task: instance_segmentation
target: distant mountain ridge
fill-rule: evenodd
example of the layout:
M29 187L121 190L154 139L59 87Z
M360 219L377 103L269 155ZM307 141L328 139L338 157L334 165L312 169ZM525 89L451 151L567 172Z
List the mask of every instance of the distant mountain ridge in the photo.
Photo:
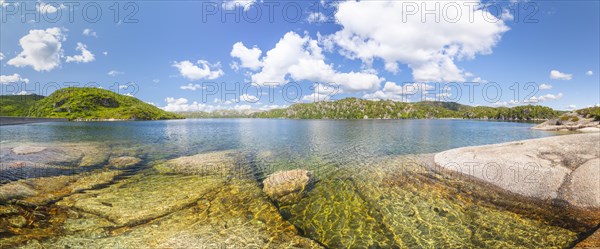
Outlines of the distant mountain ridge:
M531 105L508 108L502 107L469 106L453 102L442 102L428 101L411 103L386 100L374 101L355 98L347 98L341 100L324 102L306 103L295 104L287 108L262 111L247 112L223 111L211 113L203 112L185 113L181 115L191 118L278 118L301 119L421 119L444 118L483 119L498 120L546 120L560 116L563 112L554 110L548 107Z
M18 116L52 118L66 118L70 120L83 121L118 120L152 120L175 119L183 118L182 116L167 112L154 106L141 101L134 97L122 95L108 90L93 88L81 88L71 87L57 90L49 96L45 97L37 95L19 96L0 96L0 103L2 103L2 108L0 115L5 116ZM8 108L4 104L11 104Z
M295 104L290 107L266 111L254 110L220 110L213 112L194 112L170 113L132 97L119 94L106 90L94 88L65 88L56 91L47 97L37 95L7 96L0 96L0 116L50 117L59 118L67 118L71 120L153 120L187 118L278 118L301 119L418 119L451 118L501 120L546 120L556 118L565 113L548 107L531 105L508 108L504 107L470 106L452 102L444 102L428 101L411 103L386 100L374 101L357 98L350 98L334 101Z

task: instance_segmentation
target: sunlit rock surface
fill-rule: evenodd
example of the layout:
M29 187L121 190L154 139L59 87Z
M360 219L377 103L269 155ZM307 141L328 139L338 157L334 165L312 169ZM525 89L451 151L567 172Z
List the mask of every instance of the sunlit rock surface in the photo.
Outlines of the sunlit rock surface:
M600 248L600 230L596 230L592 235L588 237L584 240L578 243L575 247L576 248L589 248L591 249L596 248Z
M263 191L273 200L283 205L288 204L295 203L301 199L312 186L316 180L312 173L309 171L297 169L296 170L280 171L272 174L263 181Z
M600 133L558 136L493 145L462 148L446 151L435 155L435 162L441 167L467 175L471 176L517 194L549 202L563 201L576 208L593 209L600 211L600 198L598 194L600 190Z
M107 184L121 173L118 171L95 171L75 175L46 177L21 180L5 184L0 186L0 203L19 200L36 205L41 205L58 200L63 197L85 190L93 188L100 185Z
M163 173L189 174L194 175L209 175L221 177L236 176L246 177L249 173L250 169L245 165L238 161L239 152L231 151L220 151L216 152L212 152L199 154L191 156L177 158L155 166L158 171Z
M83 172L94 166L102 166L109 158L111 152L109 148L105 145L90 143L82 143L78 144L70 143L62 144L36 144L12 146L8 145L4 145L0 147L0 183L4 182L30 178L49 176L73 174Z
M63 211L61 226L66 234L58 232L53 236L40 236L34 240L29 239L23 248L63 248L68 247L101 248L115 247L122 248L198 248L215 247L248 248L317 248L322 247L313 240L300 236L295 227L281 217L276 207L263 192L258 183L251 175L237 174L240 164L229 156L235 154L230 151L210 153L175 159L156 165L157 171L147 170L103 188L76 193L62 199L55 205Z
M67 216L68 210L65 210L53 203L73 194L92 189L108 184L121 174L119 171L94 171L75 175L65 176L56 176L21 180L0 186L0 234L2 234L2 238L0 238L0 246L5 247L10 247L35 239L44 239L50 237L56 236L58 232L62 230L62 224ZM25 223L21 222L24 217Z
M139 164L142 160L140 158L129 156L123 156L121 157L111 158L109 161L109 165L116 168L124 168L132 166Z
M12 149L13 153L19 155L23 155L35 153L38 153L46 149L46 147L32 146L19 146Z
M181 209L192 204L204 195L216 188L221 188L224 182L223 180L190 176L185 177L162 175L152 175L145 177L139 177L118 183L107 188L93 191L87 191L86 193L73 195L58 203L61 206L65 205L89 213L95 214L121 226L130 226L137 225Z
M441 247L452 248L472 247L485 248L527 247L540 248L562 248L578 238L576 232L561 226L550 225L551 220L540 220L539 217L549 215L540 210L536 210L536 206L517 202L519 205L502 205L507 197L497 194L486 194L482 196L473 196L476 191L485 192L489 190L457 179L445 177L436 172L423 161L433 160L409 157L395 157L354 171L340 170L331 177L318 182L313 190L297 204L281 207L282 213L308 236L329 247L338 248L398 247L403 248ZM531 214L517 214L514 210L520 210Z
M165 160L148 161L147 155L136 157L145 159L136 163L135 170L127 169L115 170L114 158L134 157L140 148L117 151L113 147L96 160L102 162L93 170L83 173L19 180L0 186L0 246L5 247L45 248L318 248L323 246L331 248L419 248L424 247L475 248L561 248L572 246L581 234L588 233L598 224L586 219L578 220L578 215L558 206L546 205L509 195L500 189L441 170L434 166L433 155L380 157L376 160L352 160L348 163L339 163L315 156L289 160L265 152L249 153L232 150L211 152ZM290 184L293 193L310 181L313 186L293 202L277 202L264 191L268 176L300 168L300 184ZM23 156L52 152L52 147L44 150ZM583 169L580 174L590 176L582 165L572 172ZM13 152L2 149L2 155L15 156ZM568 189L580 189L578 184L570 184Z

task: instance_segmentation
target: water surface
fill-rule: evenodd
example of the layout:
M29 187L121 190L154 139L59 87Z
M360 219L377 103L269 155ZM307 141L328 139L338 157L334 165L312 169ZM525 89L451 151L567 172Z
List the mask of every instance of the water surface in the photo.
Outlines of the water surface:
M35 246L152 247L162 248L212 245L224 247L296 247L363 248L466 247L489 248L522 246L527 247L566 247L586 230L562 220L561 214L544 209L532 203L513 202L500 192L484 189L479 185L433 172L422 162L423 155L460 147L498 143L557 135L550 132L532 130L530 123L472 121L468 120L333 120L233 119L189 119L184 120L136 122L50 123L0 127L1 136L0 153L4 161L0 179L5 184L21 183L14 180L31 178L38 181L26 183L45 195L24 200L33 202L55 197L52 202L42 201L34 205L12 204L0 207L4 210L15 210L0 215L0 244L19 245L29 241ZM303 168L313 172L318 181L299 202L279 203L266 197L260 182L275 171ZM40 154L15 155L10 149L21 144L48 147ZM111 165L111 159L125 156L136 157L143 160L133 167L117 168ZM21 217L31 223L24 227L1 230L4 223ZM49 162L27 169L29 160ZM204 168L188 167L205 162L211 167ZM74 178L60 178L66 174L74 174ZM34 211L42 215L27 215Z
M116 147L141 146L150 151L153 157L175 157L203 152L234 149L248 152L267 151L286 157L323 156L331 160L354 159L358 156L367 158L385 155L399 155L433 153L459 147L481 145L550 136L554 133L530 129L534 124L513 122L494 122L463 120L296 120L270 119L188 119L183 120L136 122L76 122L35 124L0 127L2 143L22 143L26 142L51 143L99 142Z

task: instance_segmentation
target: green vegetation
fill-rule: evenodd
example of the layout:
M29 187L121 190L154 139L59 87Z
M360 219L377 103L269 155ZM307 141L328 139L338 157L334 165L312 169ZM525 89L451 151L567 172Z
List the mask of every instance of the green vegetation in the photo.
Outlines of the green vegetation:
M600 107L589 107L591 108L587 108L576 111L579 114L585 117L586 118L594 118L594 120L599 121L600 121Z
M63 118L71 120L103 120L107 119L128 120L152 120L186 118L279 118L302 119L415 119L442 118L486 119L495 120L544 120L556 118L566 121L572 118L560 116L565 112L556 111L548 107L528 105L510 108L504 107L469 106L451 102L443 102L427 101L415 103L396 102L387 100L373 101L356 98L348 98L336 101L296 104L284 109L276 109L262 112L249 110L244 111L224 110L212 112L189 112L174 114L162 110L132 97L122 95L106 90L94 88L66 88L58 90L46 98L38 95L8 96L0 96L0 116L21 116ZM593 107L576 111L583 117L600 120L600 107Z
M27 116L30 108L38 101L44 98L44 96L36 95L2 95L0 98L0 116Z
M561 121L568 121L571 117L568 115L564 115L559 118Z
M501 107L497 108L489 107L473 107L451 102L433 102L429 101L414 103L396 102L387 100L373 101L355 98L349 98L331 102L321 102L306 104L296 104L284 109L277 109L265 112L254 113L251 117L264 118L318 119L404 119L449 118L483 119L506 120L540 120L554 118L558 117L561 113L548 107L528 105L509 108Z
M548 107L540 106L526 105L528 106L519 106L511 108L501 107L496 108L479 106L477 107L472 107L465 111L463 114L465 118L483 119L506 120L544 120L559 117L561 113L552 109Z
M38 101L30 108L27 116L36 117L59 118L66 118L70 120L106 120L110 119L123 120L152 120L173 119L182 118L181 116L164 111L156 107L141 101L136 98L115 93L111 91L95 88L73 88L60 89L56 91L49 96Z

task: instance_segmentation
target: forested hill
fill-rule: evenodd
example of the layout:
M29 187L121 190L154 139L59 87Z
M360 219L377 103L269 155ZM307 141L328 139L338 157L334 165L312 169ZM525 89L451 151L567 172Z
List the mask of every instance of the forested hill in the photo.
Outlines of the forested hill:
M355 98L349 98L336 101L296 104L284 109L276 109L264 112L258 112L251 115L252 117L263 118L317 119L415 119L438 118L456 118L479 119L512 120L543 120L558 117L562 112L554 110L548 107L528 105L509 108L505 107L486 107L482 106L474 107L451 102L432 102L428 101L422 102L412 103L389 101L384 100L378 101L373 101Z
M179 115L167 112L152 105L146 103L134 97L122 95L108 90L93 88L78 88L72 87L68 88L59 89L47 97L36 95L8 96L0 96L0 116L42 117L45 118L66 118L70 120L88 121L103 120L152 120L173 119L184 118Z

